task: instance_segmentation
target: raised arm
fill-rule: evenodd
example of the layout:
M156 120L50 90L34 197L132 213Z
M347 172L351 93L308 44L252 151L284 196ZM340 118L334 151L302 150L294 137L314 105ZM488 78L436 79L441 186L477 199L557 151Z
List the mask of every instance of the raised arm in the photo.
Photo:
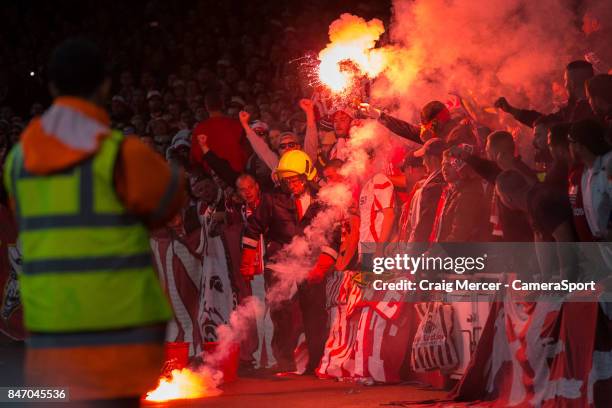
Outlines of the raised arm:
M248 124L251 115L245 111L241 111L239 115L240 121L245 131L248 140L256 154L268 167L270 170L274 171L278 164L278 156L268 145L265 140L253 131Z

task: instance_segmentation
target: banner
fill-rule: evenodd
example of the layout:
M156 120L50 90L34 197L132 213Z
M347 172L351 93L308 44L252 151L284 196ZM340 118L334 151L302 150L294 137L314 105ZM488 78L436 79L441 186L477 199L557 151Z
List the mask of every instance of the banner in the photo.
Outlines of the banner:
M17 232L13 217L9 210L5 207L0 205L0 282L2 293L2 300L0 312L0 331L7 336L15 340L23 340L25 335L23 323L22 309L19 296L19 284L16 276L21 272L21 254L16 244L17 236Z

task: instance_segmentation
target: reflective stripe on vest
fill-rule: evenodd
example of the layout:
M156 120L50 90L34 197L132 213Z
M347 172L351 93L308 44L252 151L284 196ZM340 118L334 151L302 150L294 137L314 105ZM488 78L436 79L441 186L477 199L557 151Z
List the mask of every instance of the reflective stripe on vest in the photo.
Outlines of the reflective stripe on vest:
M24 169L21 145L17 146L13 152L10 170L23 254L23 273L20 277L25 323L30 331L51 332L118 329L161 322L170 318L170 310L153 269L148 231L135 216L128 214L114 191L114 168L123 136L118 132L114 132L102 141L99 151L92 157L64 171L42 176L30 174Z

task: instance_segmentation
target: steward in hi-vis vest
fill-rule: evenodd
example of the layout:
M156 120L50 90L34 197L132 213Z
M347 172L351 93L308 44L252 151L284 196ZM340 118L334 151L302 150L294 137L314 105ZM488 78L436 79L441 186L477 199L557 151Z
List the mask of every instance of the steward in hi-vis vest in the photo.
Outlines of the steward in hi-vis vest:
M4 179L18 227L24 269L19 279L25 326L27 330L26 386L52 386L69 388L70 400L106 400L110 406L122 404L127 398L137 402L137 398L155 385L163 360L163 343L166 323L171 317L171 309L163 293L152 264L148 227L162 225L180 209L185 199L183 177L177 169L170 169L161 157L135 137L126 137L111 128L109 118L103 107L110 90L110 80L106 77L103 58L95 46L85 39L67 40L54 51L49 64L50 90L54 99L52 106L41 116L32 120L7 158Z

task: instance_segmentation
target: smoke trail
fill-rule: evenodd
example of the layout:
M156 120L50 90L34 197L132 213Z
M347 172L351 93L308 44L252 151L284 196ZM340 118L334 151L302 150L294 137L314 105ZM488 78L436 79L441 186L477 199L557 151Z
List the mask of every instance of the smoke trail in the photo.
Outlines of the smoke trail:
M242 301L230 315L228 323L217 327L217 334L218 338L217 345L215 352L205 355L205 368L209 368L215 369L228 357L229 353L249 335L253 322L263 314L263 306L257 297L251 296Z
M296 236L289 244L283 247L267 267L273 270L278 280L268 291L266 298L268 302L277 303L289 299L295 290L295 286L306 279L308 273L314 265L321 247L330 245L331 234L346 214L354 199L354 186L358 185L378 167L383 168L386 161L388 151L391 145L385 131L381 131L381 126L373 122L367 122L359 126L354 126L351 130L351 136L347 146L348 152L348 158L339 173L346 177L346 182L326 185L319 190L317 198L326 208L317 214L311 223L305 230L303 235ZM375 162L378 166L371 166L367 150L376 150Z

